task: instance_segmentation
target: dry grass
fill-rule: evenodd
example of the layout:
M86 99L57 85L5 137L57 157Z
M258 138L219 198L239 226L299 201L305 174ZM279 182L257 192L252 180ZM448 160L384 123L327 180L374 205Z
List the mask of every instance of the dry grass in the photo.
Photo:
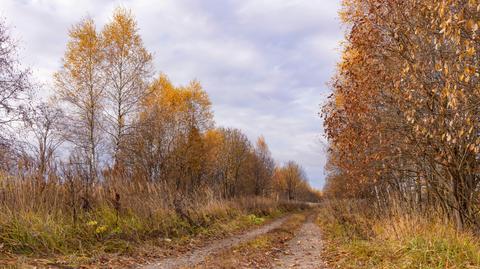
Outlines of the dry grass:
M40 183L30 179L20 180L0 176L0 257L5 261L20 256L35 257L70 256L69 260L74 260L78 257L97 257L103 253L112 253L133 255L146 244L164 248L165 238L180 245L189 238L197 236L209 237L218 236L259 223L260 218L276 216L298 206L279 202L267 198L257 197L240 198L232 200L222 200L207 189L179 197L160 184L142 183L127 180L109 181L93 187L89 199L89 210L82 209L81 185L78 181Z
M376 216L371 207L361 206L355 207L351 201L328 202L323 208L319 220L319 224L323 230L326 241L325 257L331 268L369 268L373 269L390 268L480 268L480 239L470 232L457 232L453 226L435 217L427 217L416 214L398 214L387 217Z

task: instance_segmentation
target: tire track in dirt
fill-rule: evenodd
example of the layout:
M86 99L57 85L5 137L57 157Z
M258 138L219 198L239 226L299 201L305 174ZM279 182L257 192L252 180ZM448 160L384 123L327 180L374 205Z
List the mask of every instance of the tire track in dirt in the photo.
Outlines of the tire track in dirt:
M327 269L326 264L322 261L321 252L323 245L320 228L315 223L315 214L311 214L296 235L288 244L286 249L274 264L275 269L289 268L306 269Z
M162 269L185 268L191 268L205 260L206 257L222 250L227 249L244 242L249 241L260 235L268 232L276 228L280 227L287 217L283 217L278 219L259 228L246 232L242 234L213 242L211 244L176 257L172 257L160 260L153 263L141 266L140 269Z

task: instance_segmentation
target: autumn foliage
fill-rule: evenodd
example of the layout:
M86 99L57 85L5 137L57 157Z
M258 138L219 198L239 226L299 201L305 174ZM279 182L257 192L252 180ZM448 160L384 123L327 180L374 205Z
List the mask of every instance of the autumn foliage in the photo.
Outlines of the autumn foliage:
M134 17L129 10L118 8L104 27L99 30L92 19L87 18L72 26L60 69L53 76L53 94L46 102L27 93L39 90L30 82L29 71L20 69L16 59L16 45L11 41L4 23L0 22L0 142L0 253L67 253L88 251L114 244L112 251L129 249L130 243L163 236L184 236L193 234L218 222L230 220L242 214L270 215L281 209L289 210L288 201L318 201L319 195L307 182L301 167L293 162L281 166L274 160L265 139L261 136L254 145L241 130L216 126L209 96L199 81L194 80L184 86L176 85L164 74L155 75L152 55L144 46Z
M326 190L328 195L337 197L371 199L379 208L388 209L395 205L422 212L436 212L454 221L459 228L467 226L479 227L478 203L479 199L478 187L480 182L478 157L480 149L478 103L480 97L478 64L479 50L479 18L480 2L473 0L466 1L400 0L385 1L381 0L344 0L341 17L347 29L342 58L332 84L333 93L323 109L326 133L330 142L329 161L329 174Z

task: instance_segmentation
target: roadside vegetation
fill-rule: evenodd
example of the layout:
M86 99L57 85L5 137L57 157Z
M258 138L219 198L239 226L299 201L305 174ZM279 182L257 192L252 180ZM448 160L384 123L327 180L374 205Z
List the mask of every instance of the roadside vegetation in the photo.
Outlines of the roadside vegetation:
M332 266L340 268L479 268L480 249L478 245L480 227L479 202L479 173L480 131L478 102L480 95L479 86L479 18L480 3L476 1L417 1L372 1L345 0L340 15L346 30L342 59L331 84L333 93L322 111L325 121L325 130L330 143L327 181L324 189L325 207L320 223L328 242L326 254Z
M92 19L84 19L71 27L61 66L53 76L52 95L44 99L46 89L34 82L29 70L22 67L17 58L17 44L11 37L5 22L0 21L0 264L15 262L19 256L31 258L67 257L81 263L109 253L125 255L141 254L144 245L178 250L190 244L193 238L209 238L262 224L265 220L296 209L299 201L318 201L320 194L309 186L302 168L293 161L282 164L275 162L263 137L252 143L241 130L216 126L209 96L197 80L183 86L176 86L163 74L155 74L152 54L144 47L133 13L120 7L113 14L109 22L99 30Z
M322 228L324 243L323 258L331 268L364 268L368 269L407 268L480 268L480 241L477 235L468 231L458 231L454 224L437 217L428 218L415 214L397 214L386 217L379 217L376 212L364 203L350 200L335 201L325 203L318 218L318 225Z

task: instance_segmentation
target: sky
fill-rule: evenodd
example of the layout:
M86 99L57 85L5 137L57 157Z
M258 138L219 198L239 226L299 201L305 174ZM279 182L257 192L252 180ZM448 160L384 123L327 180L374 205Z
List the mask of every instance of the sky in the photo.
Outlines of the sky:
M343 37L337 12L340 7L340 0L123 0L0 0L0 16L5 19L20 47L20 58L23 64L30 67L36 81L52 86L52 74L60 68L68 37L68 29L83 18L90 17L94 19L99 30L111 17L113 10L120 6L130 9L136 17L140 33L147 49L154 54L155 71L165 73L175 85L185 84L194 79L199 80L211 98L217 126L240 128L254 143L260 134L265 137L273 156L280 164L290 160L296 161L303 167L312 186L320 189L324 183L324 166L326 158L326 141L323 135L322 120L318 114L329 93L328 85L340 56L340 43ZM46 86L45 96L51 93Z

